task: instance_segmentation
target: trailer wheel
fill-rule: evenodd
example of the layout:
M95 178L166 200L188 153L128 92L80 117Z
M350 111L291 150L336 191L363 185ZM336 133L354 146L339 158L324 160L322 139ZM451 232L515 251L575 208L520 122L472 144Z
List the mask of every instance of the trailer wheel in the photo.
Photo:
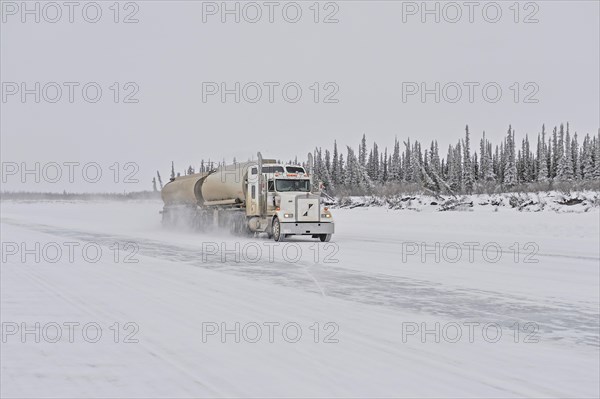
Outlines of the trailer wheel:
M281 233L281 227L278 218L274 218L272 225L272 236L275 241L280 242L284 241L285 237L285 235Z
M323 242L329 242L332 236L332 234L320 234L319 237L320 241Z

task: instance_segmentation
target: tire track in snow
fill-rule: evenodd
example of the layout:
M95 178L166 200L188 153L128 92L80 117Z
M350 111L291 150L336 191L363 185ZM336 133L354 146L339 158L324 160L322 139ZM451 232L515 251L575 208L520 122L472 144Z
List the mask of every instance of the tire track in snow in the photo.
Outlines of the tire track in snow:
M534 322L538 324L541 339L600 347L599 336L600 321L597 308L590 304L548 300L544 303L521 296L492 291L448 287L439 283L405 277L362 272L329 265L315 265L303 260L296 263L282 262L270 262L256 263L231 261L213 262L202 261L202 249L172 244L155 240L69 229L47 225L26 223L4 218L1 222L49 234L71 238L76 240L92 242L108 247L116 241L131 241L138 245L140 255L186 264L292 288L365 304L399 309L457 320L484 323L497 323L508 330L516 323Z

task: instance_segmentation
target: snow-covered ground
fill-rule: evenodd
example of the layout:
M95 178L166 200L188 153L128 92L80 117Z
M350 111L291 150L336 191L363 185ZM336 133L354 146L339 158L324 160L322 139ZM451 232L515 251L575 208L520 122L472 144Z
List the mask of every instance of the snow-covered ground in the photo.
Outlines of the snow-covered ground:
M596 397L600 396L600 293L600 213L597 206L583 213L520 212L500 206L496 213L482 205L469 212L400 212L376 206L334 210L336 233L330 244L302 238L278 244L263 238L236 238L220 232L208 234L163 230L160 224L160 202L6 202L1 203L2 262L1 269L1 397L176 397L261 396L376 397Z
M600 206L600 191L588 191L590 190L566 193L556 191L542 192L461 195L454 197L447 195L435 197L430 195L408 195L387 197L367 196L359 196L345 197L333 204L337 207L352 209L358 207L370 207L377 206L397 210L432 211L465 210L469 211L477 209L491 211L497 211L501 209L511 209L522 212L540 212L577 213L588 212Z

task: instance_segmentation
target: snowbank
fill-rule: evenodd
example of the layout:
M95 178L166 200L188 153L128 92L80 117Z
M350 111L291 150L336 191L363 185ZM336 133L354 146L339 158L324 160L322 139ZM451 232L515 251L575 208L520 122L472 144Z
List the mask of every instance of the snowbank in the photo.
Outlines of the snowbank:
M550 211L563 213L580 213L592 211L597 211L600 207L600 192L588 191L573 193L562 193L555 191L539 193L514 193L465 195L456 197L446 196L435 197L428 195L420 195L385 197L369 196L361 196L343 197L331 206L335 208L382 207L395 210L432 211L464 211L483 210L498 211L499 208L512 209L519 211L531 212Z

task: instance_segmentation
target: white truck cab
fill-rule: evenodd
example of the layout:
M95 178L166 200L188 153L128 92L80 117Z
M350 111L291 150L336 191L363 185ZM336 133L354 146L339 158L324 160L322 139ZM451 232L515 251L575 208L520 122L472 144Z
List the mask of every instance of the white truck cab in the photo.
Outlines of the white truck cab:
M258 175L260 169L262 170L265 191L264 196L266 204L263 209L266 216L266 222L265 231L277 241L282 241L287 237L293 235L308 235L326 242L330 240L334 230L334 225L332 215L328 208L322 206L320 192L312 192L312 182L310 174L302 166L271 163L263 163L262 168L258 165L251 168L248 181L249 200L253 202L247 209L249 213L255 212L260 213L260 202L258 194L260 185L259 179L251 179L251 175ZM254 180L257 187L253 188L252 180Z

